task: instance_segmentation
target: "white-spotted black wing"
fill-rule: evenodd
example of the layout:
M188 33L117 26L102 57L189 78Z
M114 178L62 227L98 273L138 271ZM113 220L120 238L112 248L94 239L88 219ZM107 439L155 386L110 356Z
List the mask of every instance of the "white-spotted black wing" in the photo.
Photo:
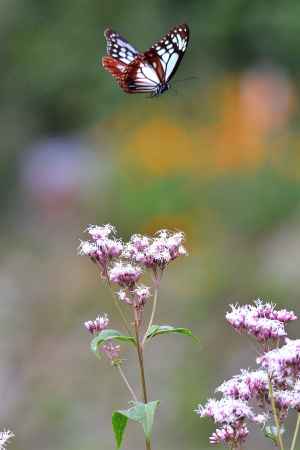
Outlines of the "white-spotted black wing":
M175 27L167 33L167 35L157 42L151 47L157 54L160 60L165 76L165 81L167 84L174 75L178 68L180 63L188 44L189 38L189 29L186 23Z
M129 42L118 33L109 28L105 30L104 35L106 39L107 43L107 54L112 57L121 61L126 64L130 64L135 58L139 53Z

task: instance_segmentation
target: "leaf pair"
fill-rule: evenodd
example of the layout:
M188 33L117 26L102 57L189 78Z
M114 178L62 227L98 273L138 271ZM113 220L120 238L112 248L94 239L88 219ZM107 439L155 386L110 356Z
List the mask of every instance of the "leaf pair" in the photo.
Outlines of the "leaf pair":
M119 331L111 329L106 329L93 338L91 342L91 349L94 354L100 359L100 355L98 351L99 347L100 346L107 341L111 340L115 340L121 342L127 342L136 345L136 341L134 337L130 336L122 335ZM184 335L197 339L192 333L190 329L178 327L174 327L169 325L152 325L150 329L147 334L146 339L148 340L156 336L166 334L175 333Z
M122 442L125 430L127 425L128 419L141 424L143 428L146 439L148 442L150 441L154 418L155 412L158 405L160 401L153 401L145 404L141 402L136 402L133 407L132 407L127 410L120 410L113 412L112 417L112 423L113 429L115 436L117 449L120 449Z

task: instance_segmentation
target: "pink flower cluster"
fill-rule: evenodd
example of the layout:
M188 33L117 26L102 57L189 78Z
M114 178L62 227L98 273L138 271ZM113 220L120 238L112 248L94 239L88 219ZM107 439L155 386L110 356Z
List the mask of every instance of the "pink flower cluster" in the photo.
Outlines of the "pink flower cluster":
M116 230L111 224L107 224L102 226L90 225L87 229L87 231L91 237L91 241L81 241L79 248L79 254L82 255L88 256L95 262L99 265L103 277L107 276L107 271L109 263L115 258L119 257L123 250L123 243L119 240L115 238Z
M209 399L204 406L199 405L196 412L201 417L208 417L213 418L214 422L221 425L210 437L210 443L215 444L221 443L230 445L233 449L245 441L248 434L248 429L245 422L246 419L259 424L264 424L266 420L266 416L262 414L255 414L246 401L229 397L223 397L221 400Z
M238 421L241 421L245 419L248 419L254 422L262 423L266 419L261 415L256 415L246 401L239 399L235 399L228 397L223 397L221 400L209 399L204 406L199 405L196 411L200 417L210 417L214 419L215 423L227 424L231 425Z
M131 263L126 263L117 261L112 267L109 271L108 275L110 282L115 283L123 287L134 287L136 283L142 275L142 271L141 267L132 265Z
M228 444L232 446L233 443L237 445L244 442L249 433L249 430L244 422L240 422L234 426L229 425L225 425L221 428L217 429L210 437L209 440L211 444Z
M268 385L268 376L266 372L262 370L250 371L242 369L240 374L235 376L227 381L223 382L216 390L216 392L221 392L225 397L229 397L235 399L240 399L244 401L248 401L254 399L259 400L264 398L268 393L269 386Z
M296 340L286 339L286 344L280 348L272 350L257 358L257 362L266 370L271 378L278 384L285 386L293 386L300 378L300 339Z
M264 303L262 300L258 299L254 305L231 305L231 311L226 313L226 319L235 330L240 333L244 332L256 338L260 342L265 342L269 340L276 340L285 337L287 335L284 325L290 321L298 319L297 318L293 311L282 310L276 311L276 305L269 303Z
M133 290L125 289L120 290L117 294L118 298L123 302L130 305L134 305L137 308L143 308L147 300L151 295L150 288L147 286L141 285L136 286Z
M263 354L256 359L259 367L256 371L242 370L239 374L224 382L215 390L223 395L222 400L211 399L203 406L199 406L197 413L202 417L210 417L221 426L209 437L212 444L225 444L234 449L238 449L245 440L248 434L246 421L255 422L264 426L272 414L271 395L274 399L279 422L282 426L290 408L300 412L300 340L293 340L286 338L285 324L298 318L293 312L285 310L276 310L275 305L257 300L253 305L231 306L231 311L226 314L226 319L236 331L240 333L245 332L249 335L254 336L262 345ZM276 340L276 345L283 336L286 343L281 347L269 350L272 340Z
M187 254L186 250L183 244L184 242L184 234L181 232L176 232L174 233L167 230L161 230L152 238L137 234L132 236L128 244L125 246L123 255L131 260L148 268L164 270L170 261L172 261L178 257Z
M117 294L118 298L123 302L133 306L141 310L150 296L150 288L146 286L137 284L145 271L150 268L154 274L154 279L158 280L158 271L163 271L169 263L178 257L187 253L184 247L184 234L180 232L173 232L165 230L159 231L154 237L150 237L143 235L133 235L127 243L123 243L121 240L116 238L116 230L112 225L108 224L102 226L90 225L87 229L91 239L90 241L81 241L79 248L79 254L88 256L99 266L102 277L106 279L109 283L118 285L121 289ZM93 330L91 323L90 328Z
M98 334L99 333L108 327L109 321L109 320L106 314L103 316L97 316L97 317L94 321L90 320L85 322L84 324L85 326L92 335Z

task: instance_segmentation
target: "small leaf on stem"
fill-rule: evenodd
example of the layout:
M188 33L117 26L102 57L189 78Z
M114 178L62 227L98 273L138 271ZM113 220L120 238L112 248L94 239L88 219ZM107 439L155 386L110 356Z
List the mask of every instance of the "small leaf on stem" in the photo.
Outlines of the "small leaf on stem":
M198 337L197 339L192 333L190 329L179 327L175 327L168 325L152 325L147 334L146 338L149 339L153 338L153 337L158 335L174 333L181 334L191 337L198 341Z

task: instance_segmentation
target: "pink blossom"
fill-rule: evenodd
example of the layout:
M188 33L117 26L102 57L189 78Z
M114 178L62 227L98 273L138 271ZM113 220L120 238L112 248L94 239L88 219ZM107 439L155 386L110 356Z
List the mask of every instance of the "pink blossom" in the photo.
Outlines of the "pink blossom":
M254 302L256 311L257 317L270 319L280 321L278 322L286 323L290 321L297 320L298 318L293 311L288 311L284 309L280 310L276 310L276 305L272 303L265 303L260 299L259 299Z
M214 419L215 423L228 424L232 424L236 422L247 418L251 420L251 421L255 421L255 417L256 417L254 413L247 403L248 402L238 399L234 399L229 397L225 397L220 400L213 399L209 399L204 406L199 405L196 411L201 417L210 417Z
M109 341L102 345L101 350L110 360L114 361L118 359L120 354L120 345L113 343L115 342Z
M108 266L109 262L116 258L120 256L123 250L123 243L119 240L114 237L115 232L115 228L111 225L107 224L102 226L90 225L87 230L91 237L93 241L81 241L79 248L79 254L82 255L88 256L94 261L98 263L101 269L102 276L106 276Z
M132 305L132 300L129 294L127 289L120 289L116 294L120 301L121 301L127 304Z
M247 420L262 425L266 423L268 417L264 414L255 414L246 401L229 397L223 397L221 400L209 399L204 406L199 405L197 412L201 417L209 417L213 419L215 423L219 424L223 427L217 429L210 437L210 443L214 444L223 443L231 444L232 448L234 448L244 442L248 434L248 430L244 420Z
M133 290L125 289L121 289L117 294L118 298L123 302L130 305L133 305L139 308L143 307L148 299L151 295L150 288L147 286L141 285L137 285Z
M268 377L266 372L262 370L255 371L251 372L246 370L241 370L241 374L237 375L233 377L227 381L223 382L216 390L218 392L222 392L224 396L242 400L247 401L251 399L264 397L268 391Z
M148 286L140 285L134 289L133 294L134 301L134 305L138 307L143 307L145 304L147 300L151 295L150 289Z
M119 284L121 286L133 287L138 280L142 274L142 270L139 266L135 266L130 263L126 264L122 262L116 262L108 272L109 280L113 283Z
M103 316L97 316L97 317L94 321L90 320L85 322L84 324L85 326L91 334L95 334L99 333L105 329L106 329L109 323L109 320L106 314Z
M109 224L106 224L101 226L97 225L89 225L87 229L88 232L94 241L99 240L106 239L109 235L113 234L114 236L116 233L116 229L113 225Z
M294 340L286 339L286 344L280 348L272 350L266 353L262 356L256 359L259 364L268 371L269 375L277 382L286 384L288 383L293 384L293 381L299 378L300 374L300 339Z
M274 341L287 335L284 325L288 321L297 319L294 313L283 310L275 311L275 305L268 303L264 303L260 300L257 300L254 305L245 305L241 306L237 305L231 305L231 311L226 313L226 319L235 330L240 333L244 332L256 338L260 342L264 342L270 339Z
M184 239L184 234L181 232L173 232L165 230L161 230L152 238L141 235L133 235L128 243L125 247L123 254L123 256L130 259L135 262L143 265L146 267L155 269L159 268L163 270L169 262L182 255L186 255L186 250L183 245Z
M222 428L218 429L210 436L209 440L211 444L238 444L244 442L249 433L247 426L242 422L238 423L234 426L226 424Z
M286 417L289 408L291 408L293 404L294 396L294 392L287 390L274 390L273 395L274 397L277 410L279 411L281 420Z

